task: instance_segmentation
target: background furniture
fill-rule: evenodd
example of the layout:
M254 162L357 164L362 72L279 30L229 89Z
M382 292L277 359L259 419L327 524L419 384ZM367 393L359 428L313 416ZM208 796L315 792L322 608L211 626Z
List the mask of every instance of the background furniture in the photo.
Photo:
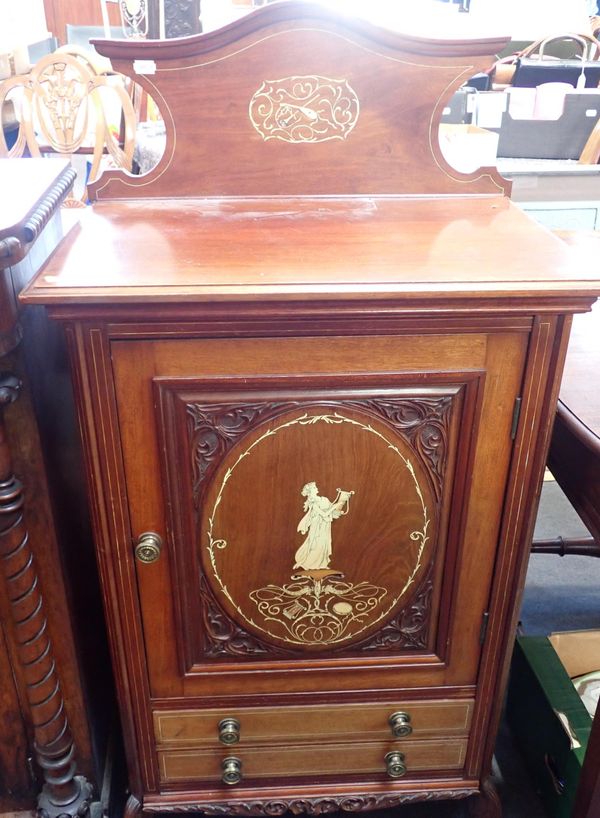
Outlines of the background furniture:
M67 33L67 24L74 26L102 26L102 12L99 0L77 0L76 4L68 0L44 0L44 6L47 25L49 31L58 38L61 44L68 42ZM118 5L114 3L108 3L107 7L110 25L114 27L120 27L120 17Z
M600 411L594 383L589 377L590 373L595 372L600 361L600 314L597 307L589 314L578 318L574 324L549 455L549 466L556 479L596 541L600 544ZM572 237L580 253L586 247L594 249L585 256L587 264L595 263L600 240L596 237Z
M102 10L100 0L77 0L76 4L69 0L44 0L45 13L48 28L63 44L71 41L88 27L99 27L103 26ZM176 37L194 34L201 31L199 21L201 0L164 0L166 37ZM159 38L159 5L157 0L146 0L149 27L148 36L152 38ZM121 28L121 19L118 3L107 3L106 8L110 26L123 34ZM93 35L94 36L103 36L103 30Z
M575 814L584 818L593 818L597 815L600 808L600 718L596 715L593 725L586 753L586 757L580 780L575 807Z
M77 481L77 442L69 423L69 387L61 373L61 344L39 310L19 309L16 298L21 288L34 275L63 236L59 208L74 182L74 173L67 162L0 160L0 186L5 192L0 210L0 353L2 361L0 380L0 672L0 811L31 809L42 784L38 805L50 816L84 814L91 801L98 801L102 787L112 704L94 576L88 577L93 562L86 525L85 505L66 506L64 498L55 496L57 475L68 460L73 481ZM52 397L47 401L44 396L47 385ZM53 453L54 445L61 449L58 458Z
M165 35L166 39L187 36L200 33L202 29L200 21L201 9L201 0L164 0L164 13ZM160 38L160 19L159 0L147 0L148 6L148 37L155 39Z
M51 37L46 38L35 43L30 44L28 47L28 52L30 64L35 64L36 61L42 57L52 53L58 46L58 41L56 37L49 36Z
M593 382L589 376L600 362L600 312L596 306L588 315L578 317L574 324L553 433L548 464L551 471L593 537L584 547L586 553L600 555L600 408ZM569 234L569 240L581 254L583 260L583 247L592 248L593 252L587 252L586 263L595 263L596 253L600 243L597 237L584 233L578 236Z
M597 373L600 366L600 313L597 306L589 314L576 317L570 342L549 454L549 468L595 540L594 553L600 554L600 402L592 373ZM579 788L574 814L583 818L594 818L600 809L600 711L595 717ZM574 233L565 231L562 235L574 248L580 256L580 263L595 264L600 246L600 234Z
M502 812L489 775L534 517L572 313L588 310L600 288L592 273L574 265L567 249L508 202L505 182L491 169L462 177L447 166L439 150L436 128L447 96L504 45L498 41L432 43L383 31L305 2L269 5L217 34L174 42L104 42L96 45L118 71L133 76L133 60L152 61L151 75L137 75L143 88L160 96L167 130L165 155L145 178L109 172L90 187L98 202L23 296L28 304L43 304L66 325L86 455L100 571L123 721L131 789L128 812L201 811L211 814L359 811L421 801L470 799L474 814L498 817Z
M554 230L594 230L600 228L600 200L599 193L600 165L581 165L572 161L517 159L498 159L498 171L512 183L511 199L541 223Z
M15 143L10 149L0 131L0 157L18 157L27 154L32 157L41 157L43 153L57 153L69 155L84 151L91 157L88 179L93 180L98 176L105 154L118 167L131 171L135 136L135 114L131 99L119 76L110 76L104 71L95 67L92 56L88 57L84 51L62 49L39 60L29 74L13 77L0 83L0 111L9 98L19 110L19 128ZM83 202L88 198L84 183ZM123 136L122 146L119 142L121 132Z

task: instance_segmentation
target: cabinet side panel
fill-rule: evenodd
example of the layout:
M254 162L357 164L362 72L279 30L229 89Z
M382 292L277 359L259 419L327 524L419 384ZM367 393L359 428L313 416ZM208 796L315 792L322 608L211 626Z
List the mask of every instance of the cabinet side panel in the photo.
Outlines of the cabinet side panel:
M475 774L483 768L484 773L491 768L491 762L510 664L510 660L531 545L535 516L541 488L572 318L545 316L535 320L528 350L527 366L522 387L522 406L514 445L512 449L509 481L504 506L500 544L490 605L490 625L485 645L479 682L479 692L485 705L476 715L473 724L473 736L467 760L467 770ZM498 657L503 661L498 666Z

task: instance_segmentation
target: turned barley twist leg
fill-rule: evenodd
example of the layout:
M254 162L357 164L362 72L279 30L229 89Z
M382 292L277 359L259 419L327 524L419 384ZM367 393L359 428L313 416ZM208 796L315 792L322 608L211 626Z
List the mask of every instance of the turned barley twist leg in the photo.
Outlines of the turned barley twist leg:
M70 730L48 630L43 597L39 585L35 562L23 513L24 500L23 487L13 472L4 419L4 409L17 398L20 385L18 379L9 374L0 373L0 565L12 616L13 630L26 687L34 734L36 758L42 770L45 782L38 800L38 812L41 818L57 818L61 816L84 816L88 811L91 794L91 786L84 777L75 775L74 746Z

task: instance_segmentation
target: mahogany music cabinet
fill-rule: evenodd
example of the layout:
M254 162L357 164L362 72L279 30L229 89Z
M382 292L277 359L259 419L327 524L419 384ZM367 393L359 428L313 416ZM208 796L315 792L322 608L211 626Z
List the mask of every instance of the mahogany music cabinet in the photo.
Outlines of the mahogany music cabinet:
M489 64L504 40L433 42L384 31L306 2L270 5L217 32L174 42L101 42L97 49L155 97L167 125L166 150L157 168L141 178L109 171L92 188L97 201L24 295L63 322L70 346L86 458L99 564L129 767L131 795L128 813L196 811L212 814L268 815L368 810L418 801L468 798L479 815L501 815L489 776L525 566L572 313L589 310L600 284L572 261L569 249L510 203L505 182L491 169L463 177L447 165L438 147L437 126L444 102L462 81Z

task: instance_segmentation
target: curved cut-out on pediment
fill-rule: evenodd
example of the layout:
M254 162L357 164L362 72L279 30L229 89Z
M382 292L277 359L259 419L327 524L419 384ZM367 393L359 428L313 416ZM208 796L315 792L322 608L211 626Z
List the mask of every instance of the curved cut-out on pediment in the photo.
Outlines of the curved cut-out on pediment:
M141 180L109 171L92 187L92 194L98 199L158 196L497 194L509 188L493 168L465 176L448 166L439 148L438 127L444 104L464 81L493 62L493 56L504 46L504 39L437 41L398 34L340 14L314 3L282 2L262 8L216 32L170 42L101 41L95 44L100 53L110 58L115 69L136 79L154 97L166 121L166 147L161 162ZM341 88L351 88L354 96L349 111L353 127L338 131L333 116L323 138L265 138L253 115L253 100L261 88L293 78L335 78ZM310 104L276 109L271 125L282 134L294 119L305 126L328 117L311 98Z

